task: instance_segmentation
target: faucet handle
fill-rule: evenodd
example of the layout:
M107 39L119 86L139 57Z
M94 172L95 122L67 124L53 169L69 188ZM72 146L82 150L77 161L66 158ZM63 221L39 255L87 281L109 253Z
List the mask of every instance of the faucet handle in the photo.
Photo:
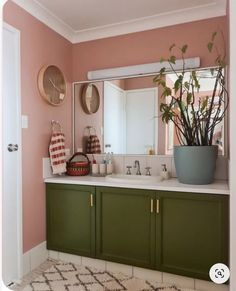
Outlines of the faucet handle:
M126 166L127 170L126 175L131 175L131 170L132 166Z
M167 169L166 164L161 164L162 168L163 173L164 172L167 172Z
M145 167L146 171L146 175L149 176L151 176L151 172L150 171L151 167Z

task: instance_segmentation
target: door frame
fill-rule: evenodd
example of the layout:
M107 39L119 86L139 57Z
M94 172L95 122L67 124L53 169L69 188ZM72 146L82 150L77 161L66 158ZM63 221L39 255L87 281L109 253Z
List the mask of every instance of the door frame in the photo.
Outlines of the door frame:
M103 141L103 146L105 151L105 134L104 136L105 130L105 125L104 121L105 117L105 90L106 90L105 88L109 86L114 89L118 91L123 94L124 94L124 106L125 108L126 100L126 90L123 89L118 86L117 85L112 83L112 80L104 80L103 85L103 96L104 100L103 101L103 137L102 135ZM126 152L126 115L123 111L123 135L122 139L123 139L122 145L123 151L125 150Z
M21 102L21 56L20 43L21 35L19 30L3 21L3 30L7 30L14 34L16 42L15 53L17 58L17 62L15 68L16 69L17 81L15 85L17 94L17 116L19 121L17 127L18 149L18 159L16 167L17 167L17 188L18 190L16 194L17 208L17 267L17 271L18 275L17 282L21 279L23 275L23 222L22 199L22 137ZM6 105L5 101L3 97L3 109ZM4 135L3 137L3 146L4 144ZM3 183L4 186L4 180ZM3 170L4 172L4 167Z

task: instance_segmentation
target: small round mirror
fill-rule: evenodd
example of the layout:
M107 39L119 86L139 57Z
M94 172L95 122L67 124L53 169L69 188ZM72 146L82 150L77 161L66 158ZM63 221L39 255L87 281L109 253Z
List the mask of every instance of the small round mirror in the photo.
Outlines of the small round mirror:
M97 88L94 84L87 84L83 87L82 92L82 107L85 113L90 114L96 113L98 111L100 103L100 99L99 92Z

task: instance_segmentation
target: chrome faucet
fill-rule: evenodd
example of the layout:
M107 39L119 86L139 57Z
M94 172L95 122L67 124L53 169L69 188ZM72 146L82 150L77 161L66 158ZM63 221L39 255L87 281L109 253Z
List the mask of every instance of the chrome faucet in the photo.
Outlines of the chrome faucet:
M138 168L137 169L136 175L141 175L140 168L140 162L137 160L135 160L134 164L134 168Z

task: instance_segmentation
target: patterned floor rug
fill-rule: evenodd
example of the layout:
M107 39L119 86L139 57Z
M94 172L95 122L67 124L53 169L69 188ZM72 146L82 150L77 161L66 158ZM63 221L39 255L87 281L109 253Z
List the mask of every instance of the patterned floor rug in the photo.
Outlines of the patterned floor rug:
M34 275L23 280L23 285L14 287L14 290L31 291L123 291L121 290L136 291L193 291L188 289L181 289L175 286L161 283L144 280L132 277L119 273L112 273L107 271L103 271L93 268L59 261L56 261L48 263L50 267L43 271L45 267L38 271Z

